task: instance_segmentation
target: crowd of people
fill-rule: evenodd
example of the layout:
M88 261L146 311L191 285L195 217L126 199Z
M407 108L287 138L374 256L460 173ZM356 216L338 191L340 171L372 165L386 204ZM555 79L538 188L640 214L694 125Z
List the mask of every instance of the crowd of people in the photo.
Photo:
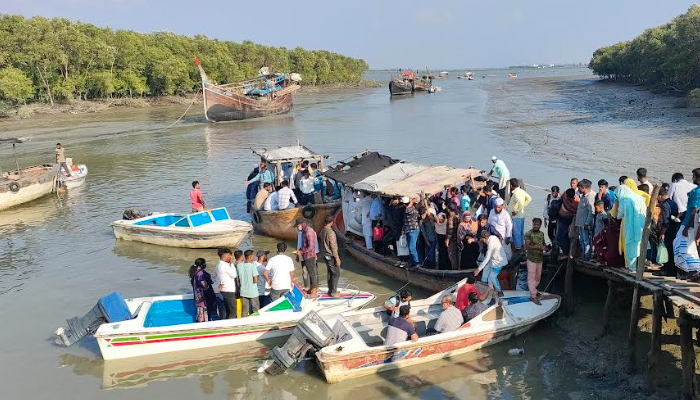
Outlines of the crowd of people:
M237 318L239 314L237 304L239 299L241 304L240 317L246 317L254 313L288 293L295 283L295 262L287 253L287 243L279 242L275 256L269 257L270 252L263 250L232 251L226 247L218 250L219 260L215 267L212 275L207 269L206 259L198 258L190 268L189 275L197 311L196 322L202 322L219 319ZM297 256L301 264L304 288L312 298L318 296L318 271L316 261L320 249L326 262L328 271L328 294L339 298L338 285L341 262L338 252L337 238L331 226L333 222L332 216L327 216L324 228L317 234L304 218L296 221L299 237L298 250L291 252Z

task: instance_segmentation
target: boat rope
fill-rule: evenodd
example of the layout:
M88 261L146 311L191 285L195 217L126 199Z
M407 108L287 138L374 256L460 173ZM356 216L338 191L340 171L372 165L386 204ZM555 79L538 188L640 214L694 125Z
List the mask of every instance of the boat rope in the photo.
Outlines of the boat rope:
M562 267L565 263L564 262L560 262L557 270L547 285L544 290L544 292L547 292L548 289L551 284L557 276Z
M375 297L378 298L381 296L386 296L390 295L394 296L398 294L398 293L412 283L409 281L401 287L395 291L393 292L381 293L375 294Z
M167 127L156 130L153 132L158 132L170 129L171 128L175 125L182 120L182 119L189 111L194 104L197 99L198 96L202 89L198 89L198 90L194 95L191 102L185 111L180 117Z

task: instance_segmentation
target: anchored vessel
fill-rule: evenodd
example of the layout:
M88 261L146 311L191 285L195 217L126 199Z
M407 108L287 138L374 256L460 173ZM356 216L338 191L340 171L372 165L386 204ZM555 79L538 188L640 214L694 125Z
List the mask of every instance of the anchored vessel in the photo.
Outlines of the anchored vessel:
M20 168L15 151L15 146L26 141L26 139L18 138L0 138L0 144L12 144L16 168L15 170L4 173L0 171L0 210L5 209L29 202L49 194L53 191L56 183L57 166L49 164Z
M201 77L204 102L204 111L206 119L211 122L239 120L282 114L289 112L293 105L293 93L300 88L301 75L297 74L270 73L267 67L260 68L258 77L250 80L226 84L216 84L210 81L201 65L199 60L195 58Z

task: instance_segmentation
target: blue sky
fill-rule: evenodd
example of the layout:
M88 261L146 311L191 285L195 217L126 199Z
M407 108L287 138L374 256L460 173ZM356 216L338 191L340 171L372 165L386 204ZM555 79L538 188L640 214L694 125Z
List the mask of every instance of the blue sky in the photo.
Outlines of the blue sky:
M205 0L1 0L0 12L33 16L63 17L117 29L130 29L142 32L165 30L185 35L204 34L215 39L238 41L249 40L259 43L292 48L298 46L314 49L325 49L364 59L374 68L440 68L493 67L538 63L587 62L595 48L632 38L647 28L663 24L685 11L694 2L678 0L441 0L428 1L366 0L327 1L311 0L278 1Z

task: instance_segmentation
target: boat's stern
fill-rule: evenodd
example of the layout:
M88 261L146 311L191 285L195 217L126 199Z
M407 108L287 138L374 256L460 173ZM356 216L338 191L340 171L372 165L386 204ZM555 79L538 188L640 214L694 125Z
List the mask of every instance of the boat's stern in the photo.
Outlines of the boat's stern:
M329 294L327 288L320 288L321 295L315 298L309 298L305 299L305 305L321 315L326 316L337 314L347 311L357 310L363 308L373 301L377 297L373 294L365 291L350 289L340 289L337 298Z

